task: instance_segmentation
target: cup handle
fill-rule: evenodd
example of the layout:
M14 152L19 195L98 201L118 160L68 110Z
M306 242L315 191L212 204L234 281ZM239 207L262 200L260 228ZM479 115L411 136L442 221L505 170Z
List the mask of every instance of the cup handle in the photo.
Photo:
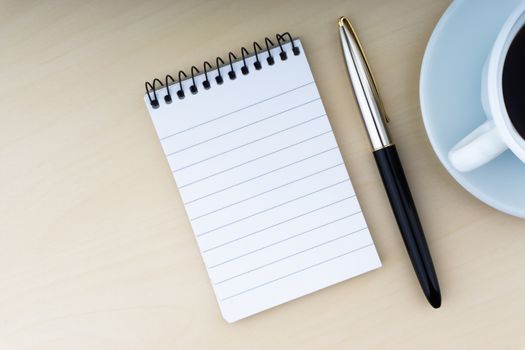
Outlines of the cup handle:
M449 160L456 169L462 172L466 172L477 168L494 159L508 148L499 134L493 120L488 120L465 137L450 150L448 154Z

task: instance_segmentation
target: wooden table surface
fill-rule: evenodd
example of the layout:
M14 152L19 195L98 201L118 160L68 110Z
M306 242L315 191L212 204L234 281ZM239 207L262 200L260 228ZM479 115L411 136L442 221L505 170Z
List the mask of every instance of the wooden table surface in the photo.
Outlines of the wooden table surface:
M450 1L443 0L254 1L117 1L99 0L69 1L1 0L0 5L0 91L0 350L28 349L294 349L525 349L525 221L500 213L472 197L451 178L438 161L425 134L418 102L418 83L421 60L432 29ZM289 31L301 37L332 125L383 262L382 268L231 325L222 319L177 190L143 102L143 81L184 69L277 32ZM422 296L386 199L354 101L340 51L336 20L341 15L349 16L361 36L391 119L391 133L399 142L398 147L426 231L443 292L443 308L433 311Z

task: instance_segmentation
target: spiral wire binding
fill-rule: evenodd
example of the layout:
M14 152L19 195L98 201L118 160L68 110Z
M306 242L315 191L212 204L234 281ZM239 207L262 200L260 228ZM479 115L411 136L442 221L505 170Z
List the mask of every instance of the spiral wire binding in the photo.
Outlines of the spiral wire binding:
M254 42L253 45L254 52L256 59L256 63L255 61L254 66L256 70L260 70L262 67L262 66L260 62L257 50L258 47L259 51L262 51L262 49L260 45L256 42Z
M244 47L241 48L241 53L242 57L243 65L241 68L241 71L243 75L245 75L249 74L249 69L246 62L246 56L249 56L249 54L248 50Z
M203 82L203 87L207 90L211 87L211 83L210 85L207 69L207 65L210 69L214 69L213 68L209 62L207 61L206 60L203 64L204 68L205 79Z
M195 71L200 74L199 70L194 66L192 66L191 70L191 74L192 84L190 87L190 91L192 94L196 94L198 91L198 89L195 82L195 77L194 73Z
M157 93L163 88L167 91L163 101L167 104L173 103L173 99L168 86L178 83L179 89L176 94L179 100L186 97L182 83L183 80L189 77L183 70L178 71L178 78L177 82L170 74L165 75L164 83L160 80L156 78L151 82L145 82L145 88L150 104L154 109L159 108L160 105ZM228 64L226 65L224 60L219 56L215 59L217 74L215 78L217 85L223 84L224 80L221 70L227 69L228 65L230 69L227 73L229 80L235 80L237 77L234 69L233 64L242 60L243 64L241 71L242 75L247 75L251 72L246 60L250 55L249 51L245 47L241 47L241 58L239 61L233 52L229 52L228 57ZM271 53L271 49L277 47L270 38L266 37L265 42L266 50L264 51L258 42L253 42L253 52L256 59L252 66L257 70L262 70L262 65L260 59L260 54L267 53L266 61L269 66L275 65L275 59ZM284 33L275 35L276 42L280 49L279 57L282 61L287 60L288 56L287 52L283 49L283 44L291 43L293 55L297 56L301 53L299 47L295 46L292 36L288 31ZM194 95L198 93L199 89L194 78L201 73L196 66L192 66L190 73L192 84L189 88L190 93ZM211 88L209 77L209 71L213 69L213 65L206 60L203 64L205 79L202 83L202 87L206 90Z
M218 74L215 79L217 84L220 85L222 84L224 80L223 79L221 73L221 65L219 65L219 60L223 66L225 64L221 57L218 56L216 59L216 65Z
M236 74L233 67L233 61L234 63L237 59L237 58L234 53L233 54L230 50L229 55L229 60L230 70L228 73L230 80L235 80L236 78ZM232 62L232 58L233 56L233 60Z
M172 99L171 94L169 89L165 89L167 90L167 94L164 98L165 102L168 104L172 102ZM169 80L171 80L174 84L175 82L175 81L173 77L171 75L167 74L165 78L165 85L166 87L169 86ZM149 97L149 94L148 95ZM157 104L158 106L158 103Z
M272 54L271 53L270 44L272 48L275 46L271 40L267 37L265 39L266 50L268 53L267 62L270 66L274 64L275 62L275 61Z

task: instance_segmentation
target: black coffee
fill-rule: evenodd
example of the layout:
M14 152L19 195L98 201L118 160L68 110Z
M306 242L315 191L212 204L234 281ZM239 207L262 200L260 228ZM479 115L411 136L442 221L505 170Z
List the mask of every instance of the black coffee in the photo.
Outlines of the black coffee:
M507 112L514 127L519 134L525 139L525 26L523 26L513 40L510 46L504 63L502 81L503 95Z

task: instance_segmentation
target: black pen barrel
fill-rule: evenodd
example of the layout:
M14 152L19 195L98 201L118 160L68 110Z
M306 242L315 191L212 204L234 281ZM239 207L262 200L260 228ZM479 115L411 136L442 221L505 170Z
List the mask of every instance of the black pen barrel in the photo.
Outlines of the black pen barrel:
M405 245L420 284L429 303L435 308L439 308L441 304L441 295L437 277L425 237L407 181L396 149L393 144L373 152L378 168Z

